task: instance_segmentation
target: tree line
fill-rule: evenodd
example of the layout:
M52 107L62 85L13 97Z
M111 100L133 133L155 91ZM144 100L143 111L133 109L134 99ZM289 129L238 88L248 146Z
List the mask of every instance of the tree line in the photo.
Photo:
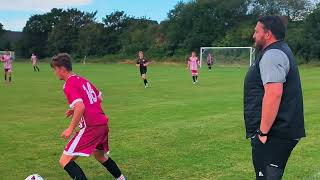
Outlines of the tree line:
M195 0L188 2L179 2L168 14L167 18L160 23L146 18L129 16L122 11L116 11L107 15L100 22L96 18L97 12L84 12L77 9L53 9L48 13L31 16L23 29L23 38L12 47L20 56L29 57L31 53L35 53L42 57L49 57L59 52L67 52L76 57L93 56L102 56L112 54L119 54L133 56L140 50L145 51L147 55L151 56L156 59L164 59L170 57L183 56L193 50L198 50L202 46L253 46L252 36L254 27L259 16L268 15L280 15L286 17L288 25L287 41L296 55L306 62L314 60L320 61L320 3L316 4L313 0L232 0L225 1L217 0ZM4 30L0 23L0 35Z

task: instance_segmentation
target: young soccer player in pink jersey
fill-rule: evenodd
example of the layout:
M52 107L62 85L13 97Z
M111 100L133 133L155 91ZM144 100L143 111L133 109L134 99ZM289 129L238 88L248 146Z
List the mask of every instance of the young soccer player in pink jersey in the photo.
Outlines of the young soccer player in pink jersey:
M188 68L191 72L193 81L193 84L196 84L198 81L198 65L200 65L200 62L197 56L196 57L196 52L193 51L191 57L188 58L188 65L187 70Z
M108 135L109 131L108 124L108 118L104 113L101 106L102 98L102 93L96 89L96 87L90 82L84 78L77 75L72 72L72 68L71 57L65 53L52 57L51 66L59 79L65 81L64 88L64 93L70 106L70 109L66 111L66 116L71 118L71 122L69 126L61 135L62 138L69 139L76 128L79 124L79 130L67 144L60 158L60 166L69 174L72 179L81 180L85 180L87 179L81 168L77 165L75 161L79 156L86 157L93 155L97 161L101 163L117 180L125 180L125 179L117 165L111 158L107 156L109 150L108 141Z
M33 52L31 58L31 59L34 71L34 72L38 71L39 73L40 70L38 66L37 65L38 58L37 57Z
M5 81L10 83L12 79L12 58L9 51L7 49L4 54L0 59L3 62L4 66L4 77Z

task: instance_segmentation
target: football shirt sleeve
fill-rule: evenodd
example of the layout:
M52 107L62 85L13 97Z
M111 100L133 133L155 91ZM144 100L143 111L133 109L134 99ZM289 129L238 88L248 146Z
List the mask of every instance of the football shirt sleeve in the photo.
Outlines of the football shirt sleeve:
M78 88L73 85L67 84L64 90L65 95L68 101L70 108L72 108L73 109L76 103L81 102L83 102L83 100L81 96L81 93L78 91L82 90Z
M289 71L290 67L289 59L285 53L279 50L275 49L271 49L266 52L259 63L261 78L264 86L268 83L285 83L286 81L286 77Z

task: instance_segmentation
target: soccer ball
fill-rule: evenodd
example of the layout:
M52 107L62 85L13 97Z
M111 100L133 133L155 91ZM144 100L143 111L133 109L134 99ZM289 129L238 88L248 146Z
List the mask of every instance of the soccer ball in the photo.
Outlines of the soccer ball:
M44 180L41 176L37 174L34 174L29 176L24 180Z

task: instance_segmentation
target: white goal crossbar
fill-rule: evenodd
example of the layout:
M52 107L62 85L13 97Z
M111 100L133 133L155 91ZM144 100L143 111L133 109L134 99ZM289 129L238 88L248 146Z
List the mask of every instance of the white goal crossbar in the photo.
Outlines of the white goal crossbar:
M201 47L200 50L200 67L202 67L203 52L204 54L205 50L209 50L220 49L218 50L225 49L245 49L249 50L250 56L249 63L250 61L250 67L254 59L254 57L255 49L252 47Z

